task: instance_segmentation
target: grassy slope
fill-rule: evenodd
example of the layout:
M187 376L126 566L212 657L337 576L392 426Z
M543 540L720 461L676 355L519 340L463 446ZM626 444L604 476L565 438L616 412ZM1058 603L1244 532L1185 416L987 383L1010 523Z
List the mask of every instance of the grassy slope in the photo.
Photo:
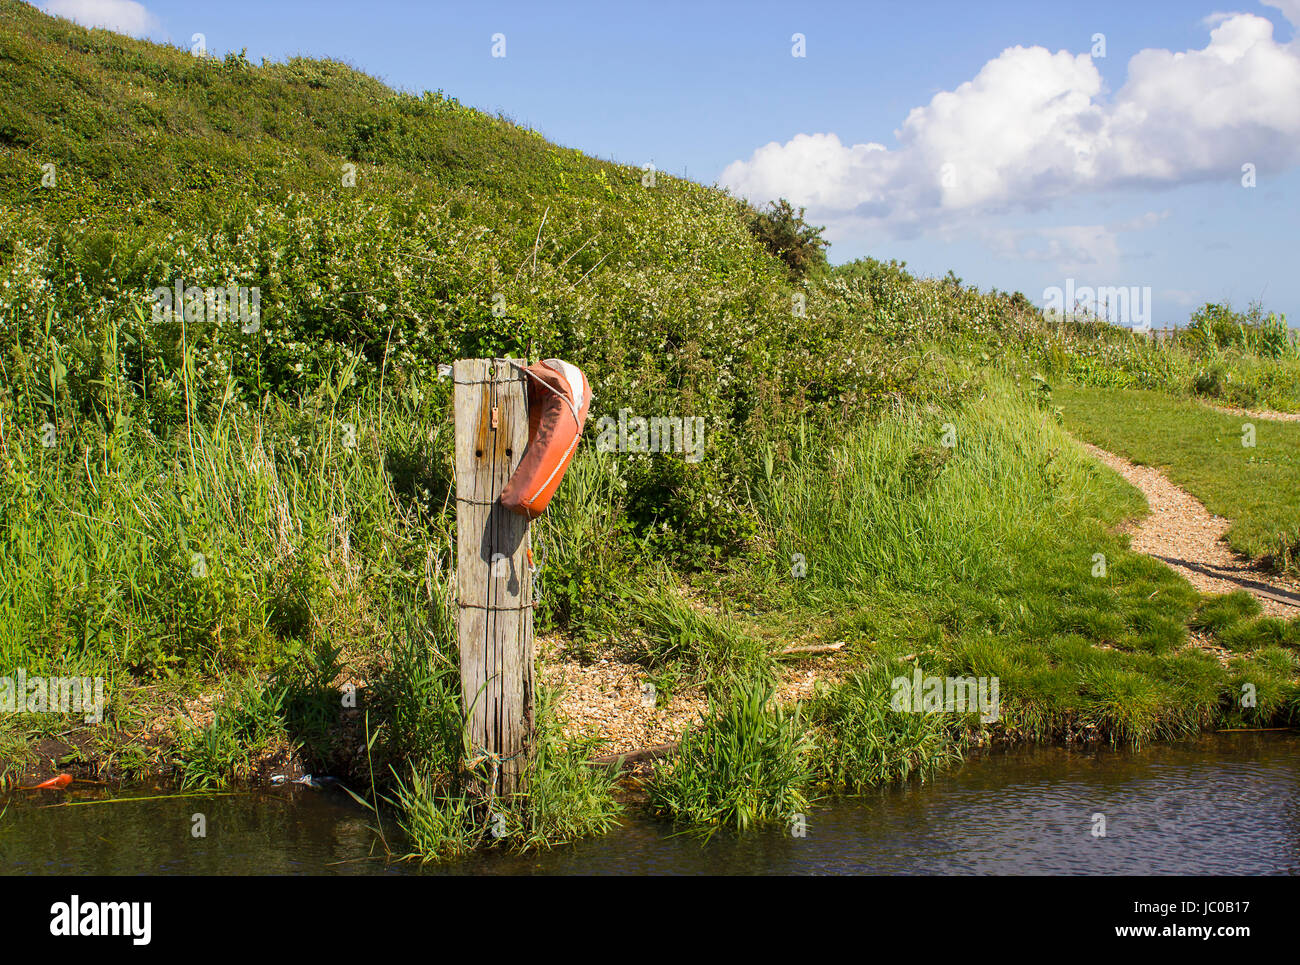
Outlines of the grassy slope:
M1 170L8 185L28 181L30 163L48 161L59 165L62 187L51 192L30 190L8 194L8 202L36 211L71 201L99 219L106 209L144 202L157 217L219 219L221 212L204 211L204 197L195 190L218 186L274 200L287 189L330 190L339 185L343 161L360 165L359 188L378 175L388 189L413 175L452 189L466 189L518 199L541 188L557 189L568 174L570 193L593 195L600 189L578 174L609 166L555 146L514 125L462 107L439 94L401 95L339 61L298 59L255 66L232 55L223 61L196 58L184 49L163 46L46 17L28 4L7 0L0 8L0 28L4 35L0 140L8 147Z
M0 195L10 215L0 227L3 440L7 470L5 562L11 573L0 655L124 666L143 674L194 664L205 671L293 658L312 637L381 635L393 575L422 573L427 546L445 564L448 439L439 432L448 395L433 368L453 356L546 351L584 364L604 405L654 411L670 388L686 411L742 427L755 410L754 387L736 376L779 354L783 367L760 388L784 396L781 380L808 390L822 361L811 350L791 351L773 306L789 304L780 265L753 243L733 199L665 175L645 189L639 171L601 162L438 96L403 96L339 63L301 60L261 66L196 60L185 51L80 28L8 0L0 4ZM148 321L147 293L177 277L210 285L236 280L262 287L263 328L256 338L192 322L188 332ZM714 443L710 478L671 481L675 487L714 485L727 456ZM354 551L367 561L362 573L333 573L339 553ZM199 590L188 577L193 553L203 553L211 578ZM58 428L59 445L45 448L38 433L46 420ZM57 187L39 187L44 162L56 164ZM345 161L359 165L356 188L340 183ZM661 485L647 468L631 484L651 491ZM344 424L358 427L356 448L342 447ZM710 525L697 514L683 514L682 527Z
M1227 538L1232 548L1253 558L1277 554L1294 568L1300 541L1300 424L1255 419L1213 411L1193 400L1179 400L1151 391L1062 388L1055 393L1069 427L1088 441L1142 464L1162 468L1174 482L1199 498L1210 511L1233 521ZM1243 446L1245 424L1254 425L1254 447Z
M985 398L943 415L882 424L848 433L828 473L815 463L795 465L771 487L769 512L779 534L780 557L803 551L808 575L790 589L796 604L837 612L835 632L868 661L914 654L925 673L1000 676L1007 728L1036 738L1092 728L1122 740L1196 729L1212 716L1219 699L1215 670L1197 658L1163 661L1186 643L1185 625L1197 595L1161 564L1127 552L1109 527L1140 506L1140 496L1110 472L1098 466L1012 391L994 384ZM956 447L946 451L939 442L945 421L956 428ZM1105 578L1092 576L1096 552L1110 561Z
M755 406L735 372L750 365L772 372L761 388L782 395L816 386L824 359L814 350L791 351L804 334L786 331L789 299L781 266L753 242L734 199L663 174L645 189L641 171L593 159L439 95L399 94L337 62L296 59L282 65L198 60L186 52L48 18L24 3L0 4L0 200L9 214L0 225L0 264L13 274L0 299L5 342L21 342L33 380L58 361L66 366L67 391L85 409L94 393L110 333L139 353L123 365L125 378L155 391L145 416L153 428L178 421L183 403L176 399L180 333L133 321L153 289L179 278L205 285L237 282L261 287L264 330L254 339L203 325L187 333L196 377L188 389L200 406L219 401L232 380L238 406L272 393L290 399L355 359L360 381L377 381L385 363L400 383L453 356L546 351L588 366L603 400L646 407L672 385L712 416L743 418ZM40 187L44 163L56 165L57 185ZM16 384L28 374L11 359L5 377ZM355 187L343 183L344 164L357 166Z

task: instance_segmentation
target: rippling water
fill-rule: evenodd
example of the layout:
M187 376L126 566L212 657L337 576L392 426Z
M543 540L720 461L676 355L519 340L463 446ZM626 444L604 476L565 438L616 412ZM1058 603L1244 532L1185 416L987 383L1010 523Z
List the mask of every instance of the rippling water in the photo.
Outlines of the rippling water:
M983 755L931 780L831 802L810 812L804 838L776 831L739 837L719 834L706 844L634 811L616 832L535 855L490 854L442 867L367 861L374 841L372 818L337 793L299 791L55 808L39 806L82 797L52 794L15 796L0 823L0 872L36 874L247 873L582 873L1223 874L1300 873L1300 736L1289 733L1209 735L1194 741L1142 750L1031 748ZM208 838L191 838L191 815L206 814Z

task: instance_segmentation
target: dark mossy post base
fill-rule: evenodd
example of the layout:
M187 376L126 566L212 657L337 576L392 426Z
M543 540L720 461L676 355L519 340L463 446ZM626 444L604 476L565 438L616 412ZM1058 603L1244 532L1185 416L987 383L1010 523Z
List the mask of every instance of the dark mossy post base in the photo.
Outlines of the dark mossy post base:
M525 376L505 360L465 359L454 363L454 394L458 584L458 628L462 687L472 760L487 759L487 772L495 777L495 793L508 795L525 790L524 781L534 722L534 674L531 565L528 521L504 509L498 497L523 455L529 437Z

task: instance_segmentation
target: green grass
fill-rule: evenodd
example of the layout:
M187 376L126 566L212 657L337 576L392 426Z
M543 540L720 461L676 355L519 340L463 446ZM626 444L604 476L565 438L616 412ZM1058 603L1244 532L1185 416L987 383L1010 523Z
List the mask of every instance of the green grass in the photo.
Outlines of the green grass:
M381 443L377 411L358 402L345 411L324 411L317 422L300 421L296 414L237 420L228 416L211 428L198 423L180 438L164 443L140 427L120 427L105 435L88 428L51 449L42 446L36 433L9 432L5 440L10 469L0 489L0 516L6 523L0 565L10 577L0 592L0 666L26 665L30 672L63 665L111 676L193 670L209 673L255 667L269 670L302 656L323 640L350 639L363 645L379 637L369 612L392 595L392 586L418 586L430 537L437 536L439 523L419 501L418 485L428 485L426 469L406 480L392 472L440 450L439 430L418 438L420 417L408 421L389 414ZM358 429L356 447L341 447L344 423Z
M1094 319L1075 319L1060 324L1049 318L1036 339L1036 363L1051 378L1095 388L1159 390L1180 397L1199 397L1219 404L1293 412L1300 411L1300 343L1284 317L1265 312L1263 306L1255 302L1245 311L1235 311L1228 305L1207 304L1193 313L1188 325L1160 340Z
M845 681L810 700L805 711L816 735L814 766L821 782L835 789L856 792L878 785L925 776L961 759L961 736L958 722L943 714L907 713L890 709L891 680L912 675L912 666L901 662L880 662L850 675Z
M1271 648L1282 648L1300 649L1300 617L1289 620L1273 617L1260 617L1253 620L1239 622L1221 633L1219 637L1224 646L1233 651L1260 651Z
M1197 611L1191 625L1199 629L1207 630L1216 635L1220 634L1243 619L1258 615L1262 609L1260 603L1245 590L1237 590L1230 593L1209 598Z
M634 589L627 611L641 648L640 658L647 667L654 670L674 669L678 677L709 685L724 685L733 677L752 679L770 679L774 669L773 658L765 641L750 633L730 612L706 612L687 601L671 575L664 573L658 581Z
M585 836L605 833L616 825L622 808L613 795L618 777L617 769L592 767L587 760L596 753L599 742L589 738L565 740L560 733L564 722L554 713L553 695L544 690L540 702L536 749L526 773L529 793L508 798L483 796L482 789L491 785L483 765L472 771L439 767L435 757L411 763L406 777L397 774L391 801L398 808L398 822L411 850L402 857L423 862L453 859L485 846L525 850L547 848Z
M177 749L182 786L186 789L201 787L222 787L233 781L251 779L256 762L276 745L287 746L287 736L282 716L286 694L282 688L265 686L254 676L235 681L215 710L213 720L203 727L184 726L179 730Z
M814 774L811 761L814 744L797 708L793 712L774 703L770 684L740 679L733 690L711 706L709 716L701 727L684 734L676 754L658 765L648 788L651 806L679 822L709 833L726 826L743 831L759 826L787 824L809 810Z
M953 411L924 411L855 428L797 453L775 471L761 509L773 550L766 569L751 574L790 601L791 609L835 614L827 638L845 639L864 664L912 655L927 674L1000 677L1004 727L1010 733L1040 739L1093 729L1098 735L1127 742L1194 730L1213 717L1220 690L1206 685L1200 660L1178 655L1187 642L1187 624L1201 598L1161 563L1128 551L1110 528L1142 508L1140 493L1082 452L1029 397L992 382L979 399ZM807 560L804 577L793 578L787 561L797 552ZM946 425L956 431L951 450L942 445Z
M801 637L814 626L816 639L847 642L848 677L811 699L800 715L812 748L805 767L790 732L782 736L748 690L684 744L682 756L661 768L650 794L658 807L688 825L740 826L763 814L774 823L789 815L756 802L779 800L790 772L829 789L852 790L925 775L958 759L966 740L1099 740L1130 744L1186 737L1212 726L1261 726L1290 720L1298 680L1293 644L1300 624L1258 617L1258 604L1246 595L1205 598L1161 562L1130 551L1113 527L1145 509L1140 492L1084 452L1057 423L1043 394L994 379L981 384L966 404L947 409L918 406L823 437L808 433L782 458L772 458L754 495L761 551L736 562L714 597L738 638ZM993 723L973 713L907 713L890 709L890 681L920 668L924 676L998 679L1001 716ZM1242 655L1228 669L1188 640L1193 626Z
M1279 569L1300 574L1300 423L1273 421L1220 413L1190 400L1177 399L1149 391L1062 387L1054 395L1069 429L1083 439L1138 463L1159 468L1177 485L1195 495L1210 511L1231 521L1227 536L1230 547L1252 558L1265 557ZM1254 426L1254 446L1244 446L1246 424Z

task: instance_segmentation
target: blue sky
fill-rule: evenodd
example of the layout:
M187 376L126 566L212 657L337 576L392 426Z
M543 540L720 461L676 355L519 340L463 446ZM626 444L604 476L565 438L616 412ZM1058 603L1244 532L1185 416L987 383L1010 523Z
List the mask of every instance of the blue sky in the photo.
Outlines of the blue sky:
M499 111L589 154L727 185L757 202L784 193L829 227L833 262L864 255L902 258L924 275L954 271L970 284L1022 291L1037 302L1053 284L1151 287L1154 325L1182 322L1200 302L1228 299L1240 307L1256 297L1300 326L1297 207L1300 184L1300 50L1290 18L1300 22L1300 0L1220 6L1195 2L990 3L577 3L211 2L48 0L38 5L84 21L117 17L119 29L186 46L197 31L217 54L246 47L252 59L301 55L336 57L405 90L440 90L482 110ZM494 33L506 35L506 57L491 56ZM1256 187L1241 185L1245 162L1256 165ZM794 33L804 34L806 57L792 57ZM1105 56L1093 56L1096 34L1104 34Z

